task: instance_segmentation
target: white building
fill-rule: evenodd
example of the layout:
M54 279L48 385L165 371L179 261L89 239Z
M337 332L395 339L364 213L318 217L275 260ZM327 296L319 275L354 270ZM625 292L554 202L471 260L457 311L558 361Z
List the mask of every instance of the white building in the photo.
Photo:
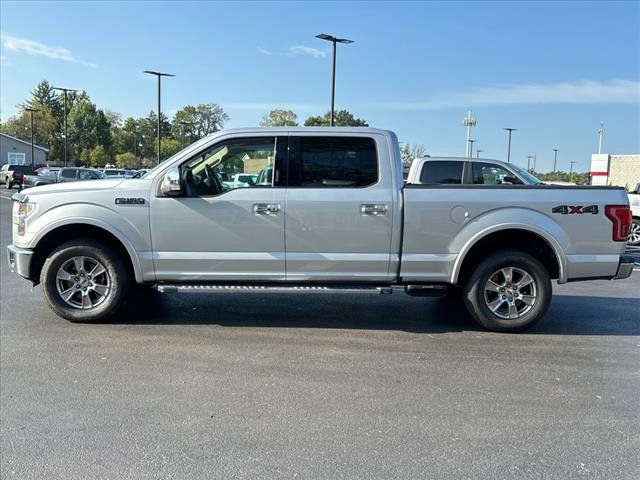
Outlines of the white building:
M590 173L591 177L591 184L600 186L607 185L621 186L632 190L636 184L640 183L640 154L617 155L605 154L592 154Z

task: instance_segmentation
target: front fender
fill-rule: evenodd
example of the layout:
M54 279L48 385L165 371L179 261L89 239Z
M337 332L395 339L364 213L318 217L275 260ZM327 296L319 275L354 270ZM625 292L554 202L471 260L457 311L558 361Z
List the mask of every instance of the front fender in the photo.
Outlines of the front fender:
M70 225L89 225L100 228L110 233L121 242L130 257L137 283L147 280L154 275L152 262L148 265L143 265L140 258L150 256L143 253L151 251L148 223L148 208L142 207L146 214L142 215L142 210L138 215L138 222L142 227L137 227L133 220L106 207L93 204L79 204L75 203L53 207L27 224L27 232L20 245L26 248L34 249L44 236L58 228Z
M559 265L559 276L558 283L565 283L567 279L567 260L565 252L570 251L570 240L567 234L561 226L551 218L531 209L514 207L493 210L482 214L466 224L451 241L449 252L458 252L452 272L451 283L456 284L464 260L467 254L478 241L490 234L504 230L513 229L522 230L536 234L545 240L553 250Z

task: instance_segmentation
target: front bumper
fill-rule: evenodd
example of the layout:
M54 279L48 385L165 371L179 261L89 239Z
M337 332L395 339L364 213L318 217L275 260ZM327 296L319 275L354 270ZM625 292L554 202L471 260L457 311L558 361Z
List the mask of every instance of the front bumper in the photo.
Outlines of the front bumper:
M11 271L27 279L30 279L30 268L32 259L34 252L33 250L25 249L17 247L12 244L7 246L9 267Z
M630 255L621 255L616 275L613 279L624 279L630 277L633 271L634 265L634 257Z

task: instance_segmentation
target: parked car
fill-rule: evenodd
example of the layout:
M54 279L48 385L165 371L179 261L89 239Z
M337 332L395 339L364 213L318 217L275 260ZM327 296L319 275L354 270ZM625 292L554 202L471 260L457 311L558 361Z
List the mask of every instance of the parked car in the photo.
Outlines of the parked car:
M72 321L98 321L116 313L134 284L152 286L160 292L261 292L373 292L385 294L402 291L419 297L458 287L468 312L481 326L498 331L522 331L541 319L550 305L553 278L560 283L598 279L625 279L633 273L633 256L624 254L631 214L625 189L616 187L558 187L542 185L506 184L501 172L479 170L484 181L481 185L403 182L401 152L394 132L369 128L307 128L279 129L262 128L221 131L204 138L151 170L143 179L107 179L90 185L55 185L13 195L13 244L7 248L10 268L35 284L41 283L44 298L55 313ZM239 158L264 158L273 154L275 172L269 185L255 186L248 182L236 189L225 190L217 174L237 167Z
M63 167L54 172L40 175L25 175L23 179L23 188L46 185L57 183L61 183L77 181L91 180L95 180L103 178L102 172L98 170L81 167Z
M251 186L255 186L258 175L252 174L239 173L234 175L233 183L232 188L242 188Z
M628 244L632 246L640 246L640 181L632 191L628 193L628 197L632 214L633 223L631 224L629 232Z
M33 173L32 167L27 165L18 165L4 164L0 169L0 183L4 184L7 189L12 189L14 185L18 185L20 189L22 186L22 180L24 175Z
M35 173L37 175L55 175L60 169L60 167L41 167L37 169L36 168Z
M102 172L106 178L117 177L126 177L127 175L127 170L123 169L110 168L106 168L102 170Z
M407 183L420 184L444 184L453 185L458 184L509 185L541 185L546 184L529 172L513 164L489 159L446 157L424 157L415 159L411 166L407 179Z

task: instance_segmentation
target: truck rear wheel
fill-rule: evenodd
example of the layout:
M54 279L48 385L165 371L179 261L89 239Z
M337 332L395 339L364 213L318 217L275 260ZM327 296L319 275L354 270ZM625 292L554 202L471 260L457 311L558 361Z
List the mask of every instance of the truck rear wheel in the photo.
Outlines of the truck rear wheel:
M514 250L504 250L489 256L476 267L463 289L464 303L471 316L481 325L490 330L502 332L518 332L528 329L540 320L548 309L552 294L552 288L549 274L541 263L533 257L523 252Z
M60 316L73 322L97 322L114 314L123 303L129 283L128 272L124 263L112 249L105 245L92 239L78 239L63 244L51 253L45 262L41 274L41 281L45 298L54 312Z

